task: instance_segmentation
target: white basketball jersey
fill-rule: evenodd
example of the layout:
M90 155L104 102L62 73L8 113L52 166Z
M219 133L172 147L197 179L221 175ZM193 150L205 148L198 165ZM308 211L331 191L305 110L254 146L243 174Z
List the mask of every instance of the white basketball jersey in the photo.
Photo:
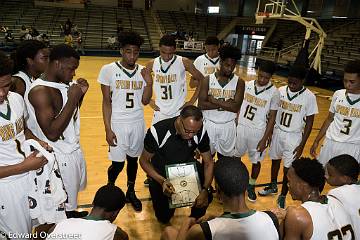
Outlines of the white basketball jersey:
M334 113L334 119L327 130L326 137L335 141L340 142L345 142L355 144L360 144L360 94L347 94L345 89L342 89L335 92L333 96L329 111Z
M19 72L13 75L13 76L21 78L24 82L25 86L25 91L29 90L31 85L33 81L32 77L31 77L24 72L23 71L19 71Z
M156 99L155 100L156 105L160 108L160 112L167 115L172 115L179 111L185 102L186 97L187 93L186 74L185 68L181 56L174 55L172 60L165 62L159 57L155 58L153 64L154 82L153 87Z
M345 185L332 189L328 192L329 205L333 205L337 208L336 202L340 202L340 203L345 210L349 215L351 219L354 230L355 235L355 239L360 239L360 183L357 184Z
M23 150L22 145L25 140L24 129L24 102L21 96L13 91L8 93L7 101L3 101L5 102L0 105L0 147L0 166L5 166L14 165L24 161L25 155ZM6 181L16 179L25 175L29 173L25 173L23 174L15 175L0 179L0 181Z
M116 232L117 226L111 223L107 220L90 220L78 218L72 218L61 221L57 224L53 232L49 235L47 239L57 240L64 239L69 239L69 237L64 236L72 236L72 239L85 240L113 240L115 232Z
M142 100L143 93L146 83L141 74L141 71L144 67L140 65L136 64L135 69L131 70L127 69L120 64L120 62L114 62L103 66L99 74L98 82L102 84L110 87L112 104L112 109L111 122L130 122L142 120L144 119Z
M318 202L307 201L301 205L303 207L307 210L312 219L313 233L310 239L313 240L336 239L350 240L354 239L351 232L352 228L351 221L349 217L345 211L340 208L334 212L332 208L327 204L323 204Z
M75 110L71 119L68 125L58 140L54 142L48 139L47 138L38 124L36 116L35 111L28 98L29 92L34 88L38 86L44 86L57 89L59 90L62 96L63 105L62 108L64 107L67 101L68 95L67 97L69 86L65 84L47 81L45 81L39 78L40 79L35 80L31 86L30 90L26 93L24 98L26 103L29 116L28 122L28 127L36 137L37 137L41 140L46 142L53 147L55 152L64 153L68 154L80 148L79 140L80 136L80 124L79 107Z
M214 58L210 58L207 54L203 54L195 59L194 64L194 65L198 71L199 71L204 75L202 76L207 76L213 73L218 69L219 69L220 64L219 63L219 57Z
M308 116L313 115L318 113L318 108L316 98L312 92L306 88L304 88L298 92L292 93L288 88L288 86L283 86L279 88L280 98L279 108L277 113L276 122L276 126L283 131L288 132L302 132L305 122L305 118Z
M239 78L238 76L234 74L227 84L223 87L220 85L214 72L214 74L209 75L209 86L208 95L210 95L217 99L224 99L222 100L234 99ZM220 109L214 109L210 110L203 110L204 118L211 121L215 123L226 123L235 120L235 119L237 115L236 113Z
M272 220L266 213L257 211L251 215L243 216L240 214L225 214L222 216L208 221L213 240L236 240L240 239L253 240L264 239L265 235L267 240L271 240L280 239L276 228Z
M238 121L238 123L250 128L261 129L265 130L267 122L267 117L271 109L272 110L278 110L279 100L279 92L277 88L270 82L265 86L260 88L256 84L255 80L252 80L245 83L244 97L240 111Z

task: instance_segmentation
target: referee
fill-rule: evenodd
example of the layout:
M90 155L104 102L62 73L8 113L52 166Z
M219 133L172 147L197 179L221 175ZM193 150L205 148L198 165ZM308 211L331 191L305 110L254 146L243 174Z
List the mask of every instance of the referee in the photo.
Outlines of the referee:
M203 118L201 110L194 106L188 106L183 108L179 116L161 121L152 126L147 132L144 142L144 149L140 158L140 165L150 178L149 189L156 217L162 223L168 223L174 214L175 209L169 209L169 198L174 191L174 187L166 178L165 165L187 163L195 162L197 167L202 188L191 210L191 217L198 218L202 217L206 212L207 206L212 200L212 196L210 188L213 176L213 160L210 153L209 140L208 135L203 127ZM200 151L202 158L202 164L197 161L194 157L194 152L196 148Z

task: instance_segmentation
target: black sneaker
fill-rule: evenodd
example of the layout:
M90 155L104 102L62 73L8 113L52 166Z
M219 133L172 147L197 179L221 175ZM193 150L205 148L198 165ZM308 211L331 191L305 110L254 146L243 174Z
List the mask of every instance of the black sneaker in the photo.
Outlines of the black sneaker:
M127 203L131 203L131 204L133 207L135 211L142 211L142 204L141 202L137 197L135 193L135 191L127 191L126 194L126 201Z
M83 218L87 216L89 212L87 211L66 211L66 214L67 218Z
M248 200L252 202L255 202L257 198L255 191L255 187L254 185L250 185L249 183L247 190Z
M277 186L275 187L272 185L265 187L264 189L258 192L260 196L265 196L274 195L278 193L278 190Z

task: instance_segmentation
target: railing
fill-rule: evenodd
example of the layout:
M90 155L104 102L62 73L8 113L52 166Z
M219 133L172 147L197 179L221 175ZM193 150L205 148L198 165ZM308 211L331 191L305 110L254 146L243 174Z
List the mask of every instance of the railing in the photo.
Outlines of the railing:
M266 47L262 47L257 54L259 57L263 57L270 60L274 61L276 60L277 50L276 48Z
M303 43L299 42L297 43L296 43L279 51L279 57L280 59L284 57L289 55L293 55L294 51L295 51L297 55L298 52L300 48L301 50L302 44Z

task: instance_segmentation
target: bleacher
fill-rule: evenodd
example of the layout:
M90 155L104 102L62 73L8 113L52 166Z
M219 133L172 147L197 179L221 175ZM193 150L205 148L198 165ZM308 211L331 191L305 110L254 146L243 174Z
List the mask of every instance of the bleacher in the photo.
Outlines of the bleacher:
M323 19L318 21L319 23L327 34L327 38L325 40L325 45L322 52L322 72L331 75L335 75L342 76L344 66L349 60L360 59L360 38L359 34L360 28L360 19ZM297 43L301 43L304 39L305 33L305 27L296 22L283 20L277 20L276 28L266 45L266 47L270 47L277 48L277 45L280 40L282 41L282 49L293 46ZM286 62L291 64L296 58L297 51L294 51L291 56L284 59L278 59L279 64ZM316 34L312 32L310 44L310 49L312 49L319 39Z

